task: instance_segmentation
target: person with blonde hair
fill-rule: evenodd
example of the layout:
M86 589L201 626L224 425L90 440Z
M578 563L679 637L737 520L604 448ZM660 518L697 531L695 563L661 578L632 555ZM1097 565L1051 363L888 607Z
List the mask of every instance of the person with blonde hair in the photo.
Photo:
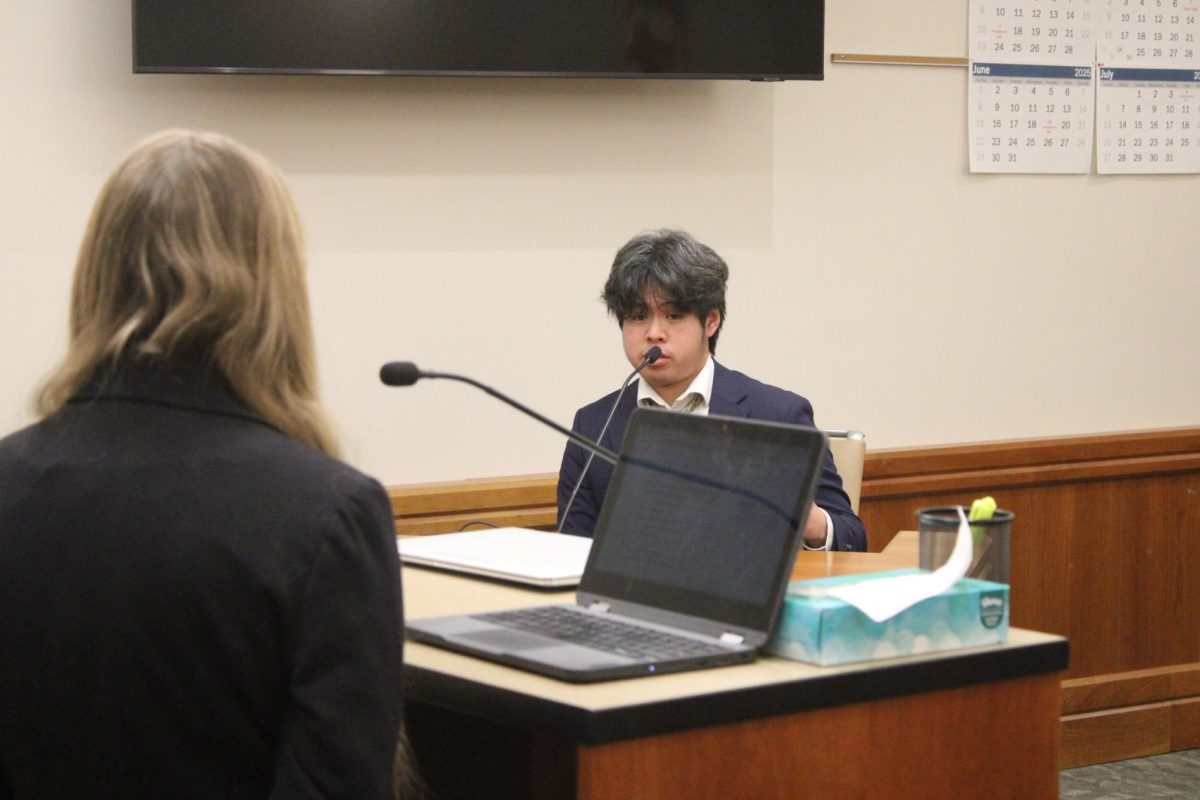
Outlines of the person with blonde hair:
M0 441L0 798L381 798L391 796L397 737L402 717L401 663L403 632L400 580L390 503L379 483L337 460L335 439L318 401L300 229L293 202L278 171L258 154L221 135L168 130L136 145L103 185L82 240L71 293L68 352L36 397L40 421Z

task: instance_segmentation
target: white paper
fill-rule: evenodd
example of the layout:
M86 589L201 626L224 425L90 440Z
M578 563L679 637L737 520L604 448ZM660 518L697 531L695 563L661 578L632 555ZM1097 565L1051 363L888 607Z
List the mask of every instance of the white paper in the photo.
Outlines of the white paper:
M958 510L960 523L953 551L944 565L931 573L925 573L877 578L866 576L861 580L828 588L818 587L804 591L807 596L821 596L839 599L856 607L875 622L883 622L922 600L935 596L950 588L967 573L973 558L973 541L967 517L960 506Z
M591 538L511 527L405 538L396 541L402 561L455 570L485 574L523 582L550 581L577 583L587 561L591 545Z

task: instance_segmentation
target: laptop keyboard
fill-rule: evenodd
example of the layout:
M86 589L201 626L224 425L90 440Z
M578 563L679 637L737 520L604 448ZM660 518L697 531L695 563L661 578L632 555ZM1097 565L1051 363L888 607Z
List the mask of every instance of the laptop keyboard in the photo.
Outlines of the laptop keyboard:
M507 627L634 658L671 659L726 653L727 649L717 644L695 640L562 607L548 606L472 615L473 617Z

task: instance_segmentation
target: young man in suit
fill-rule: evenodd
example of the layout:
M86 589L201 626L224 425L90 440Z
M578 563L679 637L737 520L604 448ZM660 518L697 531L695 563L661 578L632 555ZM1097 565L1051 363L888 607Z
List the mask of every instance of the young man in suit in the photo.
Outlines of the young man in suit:
M659 406L686 413L710 414L815 426L811 404L802 396L762 383L714 361L717 340L725 318L725 291L729 268L718 254L683 231L661 230L637 235L617 252L602 295L608 309L620 325L625 355L633 367L640 365L651 347L661 348L661 356L641 372L636 392L627 391L614 411L616 391L578 410L572 430L596 442L611 411L612 420L598 444L617 450L635 406ZM558 480L559 528L564 532L591 536L612 475L612 466L597 459L584 471L589 455L579 446L567 443ZM805 548L866 551L866 530L852 510L831 457L827 452L815 502L804 531ZM578 483L577 496L569 500Z

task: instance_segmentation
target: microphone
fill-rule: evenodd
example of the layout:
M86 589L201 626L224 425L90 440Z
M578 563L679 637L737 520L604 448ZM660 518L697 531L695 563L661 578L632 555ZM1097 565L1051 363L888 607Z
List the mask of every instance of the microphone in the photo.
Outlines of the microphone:
M383 365L380 370L380 379L387 386L411 386L421 379L445 379L459 381L476 387L560 433L592 454L598 456L615 465L618 459L617 454L566 428L493 388L466 376L448 373L422 371L412 362L390 362ZM656 360L661 351L654 356Z
M380 368L380 380L388 386L410 386L422 379L447 379L466 383L479 389L553 429L592 454L600 457L614 465L623 460L629 464L656 472L674 476L689 483L742 496L764 507L793 525L802 525L803 517L797 519L769 499L753 490L733 485L669 465L627 456L623 457L575 432L568 429L493 388L466 376L449 373L422 371L412 362L388 362ZM651 359L645 359L635 372L639 371L661 355L661 350ZM671 413L666 411L656 413Z
M634 378L647 366L657 361L662 353L660 346L653 346L646 351L642 361L627 377L623 383L612 405L605 421L596 438L597 443L602 441L618 406L625 392ZM588 457L561 515L556 531L561 533L572 506L595 456L595 452L589 452Z
M392 362L383 365L380 372L380 378L383 383L390 386L409 386L425 375L411 362Z

